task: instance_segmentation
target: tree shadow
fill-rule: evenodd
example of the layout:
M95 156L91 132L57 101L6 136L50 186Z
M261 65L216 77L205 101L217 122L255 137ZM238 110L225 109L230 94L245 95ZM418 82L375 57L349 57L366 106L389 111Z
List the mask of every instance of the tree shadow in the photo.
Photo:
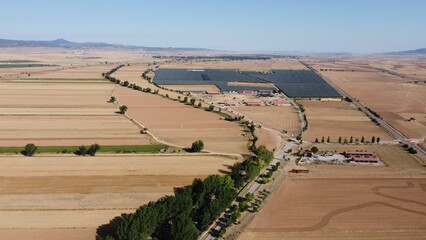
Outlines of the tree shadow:
M231 171L222 170L224 169L219 169L218 172L222 174L229 174L230 172Z
M105 238L107 236L111 236L115 238L119 237L116 234L117 229L121 224L123 220L121 216L117 216L112 219L111 219L109 223L99 226L96 231L97 235L103 237L101 238Z

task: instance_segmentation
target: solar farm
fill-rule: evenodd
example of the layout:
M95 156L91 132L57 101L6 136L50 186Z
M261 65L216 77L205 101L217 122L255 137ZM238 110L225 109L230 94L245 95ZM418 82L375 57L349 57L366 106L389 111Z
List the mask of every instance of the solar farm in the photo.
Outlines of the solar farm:
M252 71L225 70L217 69L207 69L203 70L199 69L178 69L164 68L155 71L154 83L158 85L216 85L222 92L232 92L249 90L253 91L278 90L272 87L260 86L239 86L231 85L230 82L263 83L273 83L275 86L289 97L296 98L338 98L342 96L339 93L317 74L310 70L274 70L264 73Z

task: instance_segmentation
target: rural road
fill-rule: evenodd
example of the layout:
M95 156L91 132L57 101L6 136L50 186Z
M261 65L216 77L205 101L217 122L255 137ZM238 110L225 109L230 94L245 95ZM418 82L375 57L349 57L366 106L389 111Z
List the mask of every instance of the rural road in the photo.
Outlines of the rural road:
M388 123L382 119L377 117L370 112L365 105L360 102L356 99L355 99L346 92L331 81L315 69L308 64L303 62L304 61L299 60L300 63L304 65L309 69L313 71L319 75L328 83L338 91L342 96L350 99L355 106L356 106L368 116L372 119L374 119L385 129L395 137L398 141L411 147L417 151L417 155L421 158L426 161L426 152L421 148L414 143L413 143L405 136L393 127Z
M279 150L275 152L273 161L270 164L267 168L267 170L258 176L258 178L254 180L251 184L246 185L240 192L241 193L237 196L244 198L246 193L248 193L255 194L258 190L261 185L262 185L260 176L270 171L271 167L282 161L285 157L285 153L294 146L296 140L292 138L292 141L286 141ZM216 237L212 235L212 232L218 232L222 229L221 223L218 224L214 223L215 227L214 226L214 231L209 231L208 236L204 237L203 233L199 239L210 240L214 240L218 239ZM235 200L232 204L232 205L236 203L236 201ZM248 192L243 190L248 189ZM209 230L213 228L211 227L210 226ZM222 217L223 213L221 216Z

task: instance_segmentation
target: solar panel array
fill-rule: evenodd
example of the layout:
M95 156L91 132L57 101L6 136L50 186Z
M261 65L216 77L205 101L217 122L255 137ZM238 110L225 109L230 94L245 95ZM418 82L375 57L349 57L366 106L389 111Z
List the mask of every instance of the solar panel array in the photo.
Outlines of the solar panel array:
M250 76L254 76L258 78L275 84L280 90L284 92L287 96L295 98L336 97L342 97L338 92L316 73L310 70L272 70L268 73L250 72L242 72L242 73Z
M252 76L242 74L236 70L229 70L211 69L201 70L179 69L159 69L155 71L155 76L153 80L155 84L162 85L215 85L222 91L232 91L251 90L255 91L268 90L276 90L272 87L239 86L233 86L227 84L230 82L246 82L257 83L261 82L265 83L266 81L256 78Z
M262 73L251 71L226 70L214 69L199 70L181 69L160 69L155 71L154 83L161 85L216 85L222 91L229 91L252 90L256 91L265 90L272 90L275 88L269 87L239 86L229 86L228 82L272 83L276 86L288 96L295 98L338 97L342 96L323 79L313 71L309 70L272 70L267 73Z

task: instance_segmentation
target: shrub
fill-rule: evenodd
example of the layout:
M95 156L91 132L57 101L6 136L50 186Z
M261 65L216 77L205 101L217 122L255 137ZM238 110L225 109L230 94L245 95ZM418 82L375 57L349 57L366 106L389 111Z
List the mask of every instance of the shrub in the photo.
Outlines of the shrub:
M201 152L204 147L204 144L202 140L198 140L194 142L193 141L191 148L191 152Z
M100 149L100 146L97 144L92 144L86 152L88 154L91 156L95 156L96 152Z
M119 110L120 114L125 114L128 108L126 105L123 105L119 107Z

